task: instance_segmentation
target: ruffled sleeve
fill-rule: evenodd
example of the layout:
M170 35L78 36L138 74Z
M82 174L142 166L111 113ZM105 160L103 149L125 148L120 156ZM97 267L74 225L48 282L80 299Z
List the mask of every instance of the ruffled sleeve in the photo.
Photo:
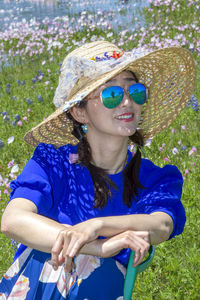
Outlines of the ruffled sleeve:
M151 214L152 212L161 211L166 213L170 215L173 221L174 225L174 229L172 233L169 238L170 239L177 235L182 234L186 220L185 210L181 202L182 189L183 183L183 179L182 175L176 166L171 165L167 165L162 168L156 166L150 161L143 158L140 173L140 181L146 189L140 190L139 196L139 200L136 204L135 209L136 213L141 214Z
M33 202L37 206L39 215L40 214L46 215L46 212L50 210L53 205L54 199L54 195L58 192L54 188L60 185L55 183L61 180L62 175L62 171L61 158L57 149L55 149L53 145L49 144L40 143L36 148L33 155L24 168L21 174L17 178L16 180L11 181L10 186L12 190L10 196L10 201L15 198L25 198Z

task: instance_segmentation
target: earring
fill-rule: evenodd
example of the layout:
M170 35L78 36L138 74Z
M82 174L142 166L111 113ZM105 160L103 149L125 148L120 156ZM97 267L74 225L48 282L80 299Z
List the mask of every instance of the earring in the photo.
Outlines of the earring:
M86 133L87 131L87 125L85 124L83 125L81 125L83 132Z

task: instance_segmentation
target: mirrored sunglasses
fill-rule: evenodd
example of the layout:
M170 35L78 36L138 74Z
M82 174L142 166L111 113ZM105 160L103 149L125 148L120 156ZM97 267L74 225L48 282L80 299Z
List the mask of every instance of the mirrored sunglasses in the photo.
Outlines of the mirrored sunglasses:
M104 106L111 109L116 107L122 102L124 95L124 90L122 87L118 86L112 86L105 88L101 93L101 100ZM129 86L128 91L131 98L134 102L140 105L144 104L145 103L147 99L147 95L146 88L143 84L139 83L135 83L135 84Z

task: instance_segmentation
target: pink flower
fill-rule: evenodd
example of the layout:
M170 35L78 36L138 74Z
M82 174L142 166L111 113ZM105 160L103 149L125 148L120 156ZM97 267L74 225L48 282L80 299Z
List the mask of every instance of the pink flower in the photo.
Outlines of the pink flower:
M52 71L49 69L47 69L47 72L50 73Z
M163 151L163 148L161 147L158 149L161 151Z
M171 130L172 133L175 133L175 129L173 127Z
M14 164L14 159L8 163L8 168L12 167Z
M18 126L22 126L22 121L18 121L17 124Z
M181 129L183 130L187 130L186 129L185 125L181 125Z
M187 168L185 171L185 175L186 175L190 172L189 171Z
M197 166L194 162L193 165L194 167L198 167Z
M49 85L49 83L51 82L47 81L46 80L45 85Z
M27 110L27 113L30 113L31 109L29 107Z
M170 162L170 160L169 159L165 157L164 160Z
M27 121L27 117L25 115L23 118L24 121Z
M192 150L195 154L197 151L196 147L192 147Z
M197 151L196 147L192 147L192 148L189 152L188 154L189 156L197 152Z
M70 153L69 156L69 163L72 164L77 162L79 157L79 155L74 153Z
M182 144L181 141L178 141L178 144L181 145Z
M4 194L9 194L8 190L6 188L4 191Z
M46 63L45 59L42 63L42 65L46 64Z
M166 145L164 142L162 145L163 149Z

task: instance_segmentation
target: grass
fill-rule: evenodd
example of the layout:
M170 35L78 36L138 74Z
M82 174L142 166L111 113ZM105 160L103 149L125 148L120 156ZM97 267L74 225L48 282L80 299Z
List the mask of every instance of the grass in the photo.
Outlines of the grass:
M155 256L152 264L147 271L139 275L133 293L135 299L181 299L198 299L200 292L200 280L199 272L200 268L199 251L200 240L198 230L200 223L199 213L200 193L199 187L200 177L199 169L200 133L199 127L200 111L195 111L190 107L184 110L168 129L158 135L153 139L150 147L145 147L146 156L161 167L169 163L177 166L184 176L184 180L182 201L186 211L187 221L183 234L165 243L156 246ZM67 53L64 48L54 52L53 61L51 61L52 55L46 51L41 56L27 57L18 64L2 69L0 76L0 112L6 111L10 119L6 121L0 115L0 139L4 142L4 146L0 149L0 173L3 178L8 178L8 183L12 180L9 176L8 164L13 158L15 163L20 167L16 175L20 173L34 151L32 147L23 142L23 136L29 129L35 126L55 110L52 101L58 79L60 64ZM150 43L152 36L157 35L162 40L162 32L168 24L168 28L165 37L174 39L178 31L175 27L181 24L190 24L196 20L199 27L199 12L194 6L187 8L188 1L176 1L180 7L169 13L166 4L158 7L151 5L151 13L145 8L146 28L144 43ZM14 253L8 238L0 233L0 277L5 273L12 261ZM67 44L73 46L73 40L81 41L84 36L88 42L93 35L106 37L108 33L97 28L88 32L86 27L82 32L78 32L72 35ZM10 195L4 193L5 189L10 190L5 184L0 187L2 195L0 199L0 217L3 213ZM194 58L197 63L197 78L195 95L199 100L200 94L200 57L194 52ZM197 33L187 30L183 33L191 43L197 38ZM14 127L10 122L15 120L16 113L21 117L22 125ZM131 49L137 44L139 37L132 41L127 42L124 48ZM42 73L44 78L33 83L31 80ZM110 40L119 40L118 34L114 31ZM7 145L7 139L13 135L15 139L13 143ZM195 145L197 152L189 156L188 153ZM17 80L25 80L25 84L17 85ZM151 24L155 25L155 29L147 31ZM171 151L175 148L179 151L175 156ZM6 92L7 84L10 84L10 93ZM45 102L37 101L40 94ZM29 97L33 104L26 104ZM5 48L9 50L9 43L6 42ZM27 121L22 120L23 116L27 116ZM17 100L12 100L14 95ZM27 109L32 109L28 114ZM185 131L181 126L185 125ZM188 43L184 46L188 48ZM42 64L43 60L47 63ZM168 157L169 161L164 160ZM173 128L175 132L171 133ZM163 150L159 151L161 146ZM45 84L49 80L49 84Z

